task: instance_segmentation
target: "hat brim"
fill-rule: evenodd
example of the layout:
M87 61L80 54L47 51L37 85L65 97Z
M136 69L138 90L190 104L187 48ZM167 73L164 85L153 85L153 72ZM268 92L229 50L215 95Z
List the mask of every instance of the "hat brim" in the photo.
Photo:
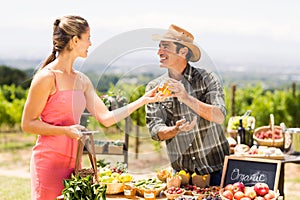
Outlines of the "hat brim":
M152 40L157 41L167 41L179 43L187 47L191 50L193 55L191 56L190 61L195 62L197 62L201 57L201 52L199 48L197 47L199 46L197 46L192 43L186 42L179 40L174 39L165 37L161 35L155 34L153 35L152 36Z

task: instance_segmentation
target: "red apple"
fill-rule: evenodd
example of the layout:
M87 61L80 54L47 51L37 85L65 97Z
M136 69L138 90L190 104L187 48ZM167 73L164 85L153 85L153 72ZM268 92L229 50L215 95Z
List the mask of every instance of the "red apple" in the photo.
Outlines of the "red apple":
M265 200L264 197L258 196L254 199L257 200Z
M224 189L225 190L230 190L232 193L234 191L234 187L233 184L227 184Z
M240 200L241 198L245 196L245 195L242 191L238 191L234 193L234 200Z
M262 196L266 195L269 191L269 188L267 184L265 183L257 183L254 185L254 189L257 195Z
M234 189L234 193L238 191L240 191L244 192L244 188L245 188L244 184L241 182L235 182L233 185Z
M270 200L275 199L275 195L276 196L274 191L270 190L269 191L268 193L264 195L264 199L266 200Z
M222 195L226 198L230 200L234 199L233 198L233 194L232 191L228 190L224 190L226 191L223 191Z
M253 199L257 196L255 190L254 192L254 187L245 187L244 192L246 197L251 197L249 198Z
M248 197L243 197L239 200L252 200L252 198Z

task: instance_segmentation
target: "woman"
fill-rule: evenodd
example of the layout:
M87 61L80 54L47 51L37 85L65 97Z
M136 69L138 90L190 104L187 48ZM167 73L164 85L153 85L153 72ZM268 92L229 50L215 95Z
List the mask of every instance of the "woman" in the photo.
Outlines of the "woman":
M138 100L129 104L125 107L110 112L102 101L97 95L89 78L81 72L74 70L72 66L76 58L80 57L87 58L88 48L91 46L89 25L86 20L78 16L65 16L55 20L53 32L53 49L52 53L46 60L34 77L31 84L27 100L24 108L21 125L24 132L37 134L38 138L33 150L30 167L31 175L32 199L52 200L61 194L63 187L63 179L69 178L74 169L76 156L77 144L77 140L81 137L80 130L86 129L79 124L81 115L85 108L101 123L105 126L110 126L130 115L134 111L145 104L156 101L161 98L155 89L148 92Z

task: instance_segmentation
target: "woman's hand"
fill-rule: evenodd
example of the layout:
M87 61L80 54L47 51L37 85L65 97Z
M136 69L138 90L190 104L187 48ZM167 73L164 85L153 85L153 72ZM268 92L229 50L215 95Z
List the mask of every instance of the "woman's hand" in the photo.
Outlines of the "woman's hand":
M86 129L84 126L77 124L74 125L72 125L68 127L67 133L66 135L71 138L79 140L77 139L79 139L83 136L82 135L81 131L87 130Z
M161 101L165 100L168 96L168 95L163 94L159 92L158 91L158 86L150 90L143 95L144 100L145 98L146 103L152 103Z

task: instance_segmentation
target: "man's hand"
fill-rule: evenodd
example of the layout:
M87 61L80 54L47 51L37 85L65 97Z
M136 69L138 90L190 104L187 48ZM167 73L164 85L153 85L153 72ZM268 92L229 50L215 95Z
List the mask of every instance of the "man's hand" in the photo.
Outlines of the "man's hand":
M194 116L192 121L190 122L186 121L186 119L182 119L177 121L176 123L176 127L177 127L179 133L182 132L186 132L191 130L195 127L197 120L197 116Z
M179 101L183 102L188 96L189 95L186 90L184 86L181 82L174 79L169 79L168 85L168 89L170 90L173 97L177 97Z

